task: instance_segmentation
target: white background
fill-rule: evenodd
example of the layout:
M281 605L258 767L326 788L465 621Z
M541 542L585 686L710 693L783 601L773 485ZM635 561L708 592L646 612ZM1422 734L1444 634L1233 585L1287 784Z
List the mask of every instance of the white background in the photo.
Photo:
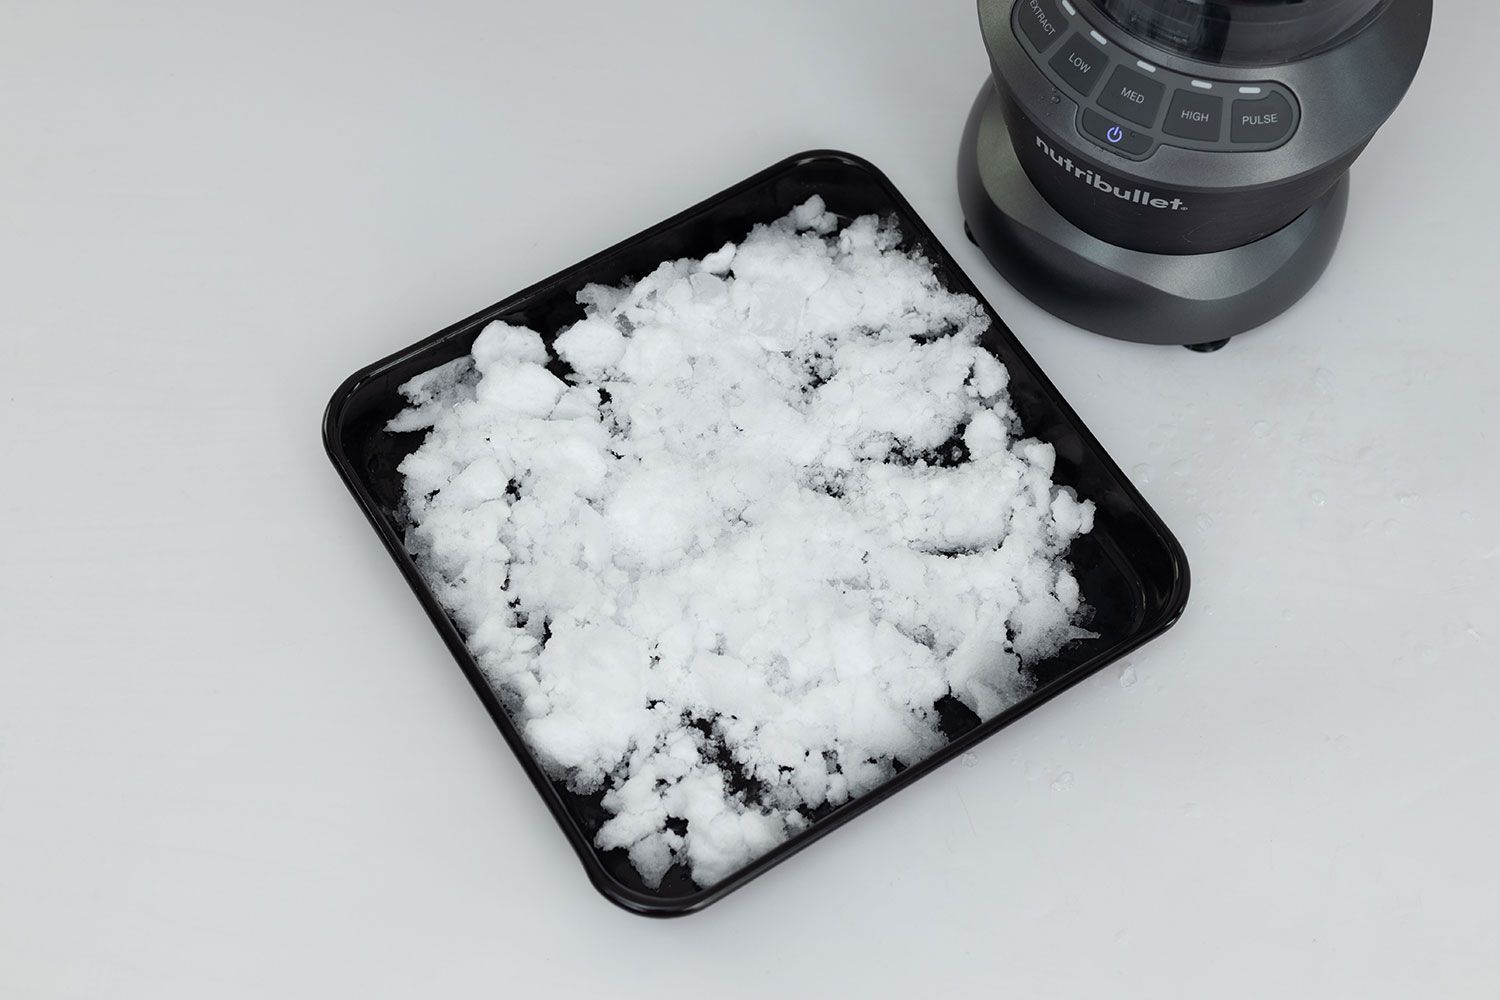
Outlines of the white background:
M1296 310L1214 356L1114 342L1069 328L1020 299L963 239L953 177L959 128L988 68L970 1L850 0L755 2L94 2L0 0L0 675L0 997L646 996L791 994L1214 997L1494 996L1499 991L1500 541L1495 391L1500 368L1493 164L1500 159L1500 114L1465 82L1492 59L1500 6L1442 0L1428 60L1407 101L1357 165L1345 241L1324 280ZM1182 624L1120 668L1111 668L699 916L662 924L623 913L598 894L322 454L321 407L346 374L797 151L842 146L886 169L1188 548L1195 592Z

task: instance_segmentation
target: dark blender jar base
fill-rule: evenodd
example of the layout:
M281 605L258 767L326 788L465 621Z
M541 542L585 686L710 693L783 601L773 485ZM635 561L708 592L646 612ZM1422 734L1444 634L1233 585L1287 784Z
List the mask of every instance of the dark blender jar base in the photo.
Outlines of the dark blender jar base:
M1279 231L1243 246L1202 254L1162 254L1124 248L1092 236L1062 216L1036 189L1018 160L994 82L987 80L970 113L960 147L957 179L967 234L1008 282L1038 306L1081 328L1110 337L1149 344L1183 345L1206 351L1220 348L1228 339L1268 322L1300 300L1320 278L1338 245L1347 206L1349 182L1346 172L1300 215Z
M1125 340L1212 348L1285 312L1315 285L1335 251L1347 206L1350 167L1402 99L1421 62L1430 28L1432 0L980 0L980 25L992 72L969 117L960 151L958 179L967 228L993 265L1028 299L1082 328Z

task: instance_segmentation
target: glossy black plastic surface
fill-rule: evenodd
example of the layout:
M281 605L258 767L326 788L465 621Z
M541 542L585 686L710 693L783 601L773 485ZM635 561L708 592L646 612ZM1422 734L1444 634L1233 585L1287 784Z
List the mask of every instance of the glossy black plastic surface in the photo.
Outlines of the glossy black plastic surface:
M496 318L530 326L549 338L583 315L574 294L586 284L639 279L665 260L706 255L729 240L740 241L755 223L775 220L814 194L822 195L831 210L845 218L871 213L896 217L908 246L924 253L948 288L984 299L888 179L865 160L841 152L814 151L794 156L668 220L354 374L335 392L325 413L323 431L327 453L576 851L594 885L610 900L637 913L664 916L695 911L727 894L1074 684L1169 628L1183 611L1190 588L1187 561L1177 541L986 303L992 323L983 343L1006 364L1011 374L1010 393L1026 433L1052 443L1057 451L1056 480L1097 503L1096 529L1075 544L1070 556L1098 638L1077 641L1032 671L1037 689L1021 703L985 723L965 710L943 712L950 742L933 757L907 767L873 792L820 816L805 831L712 887L697 887L679 867L655 891L644 885L621 850L600 852L591 841L605 817L596 796L578 796L547 779L464 647L463 639L422 580L402 541L400 460L420 443L422 433L390 434L382 428L404 406L396 387L420 372L464 355L485 325Z

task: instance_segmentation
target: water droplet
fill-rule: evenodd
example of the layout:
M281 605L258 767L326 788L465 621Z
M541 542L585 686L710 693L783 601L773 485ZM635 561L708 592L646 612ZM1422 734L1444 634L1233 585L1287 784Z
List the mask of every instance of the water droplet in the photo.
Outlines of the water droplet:
M1282 615L1282 619L1289 622L1295 619L1295 614L1292 609L1288 608L1283 610Z
M1381 528L1383 533L1387 535L1390 535L1395 533L1397 526L1396 520L1391 519L1386 519L1382 524Z
M1187 818L1195 820L1201 818L1201 807L1196 803L1189 803L1183 805L1182 809L1183 815Z
M1148 464L1142 463L1136 465L1132 471L1133 478L1142 484L1151 482L1151 468Z
M1212 617L1215 613L1215 607L1212 605L1206 605L1203 610L1204 616Z
M1029 781L1035 781L1040 775L1040 769L1034 760L1028 759L1025 763L1023 769L1024 778Z
M1119 674L1119 685L1124 688L1129 688L1133 686L1137 683L1137 675L1134 666L1129 663L1125 663L1121 668Z
M1051 784L1051 789L1055 792L1060 792L1065 791L1071 787L1074 779L1072 773L1068 771L1063 771Z
M1159 441L1153 441L1148 444L1147 449L1149 454L1160 454L1164 448L1164 444Z
M1471 638L1476 641L1481 641L1483 637L1481 631L1476 627L1471 625L1466 628L1465 633Z
M1215 520L1208 514L1204 513L1198 515L1195 522L1200 531L1209 531L1213 526Z
M1181 477L1187 476L1191 470L1187 461L1180 460L1172 464L1171 469L1173 475Z
M1415 505L1419 498L1418 494L1414 493L1401 493L1396 496L1398 503L1404 507L1410 507Z
M1314 490L1310 495L1310 499L1316 506L1321 507L1325 506L1327 502L1327 496L1322 490Z
M1471 511L1467 510L1460 511L1460 518L1466 522L1473 522L1473 515Z
M1313 380L1315 387L1320 391L1325 394L1331 393L1334 381L1333 374L1328 370L1324 368L1319 368L1314 372Z
M1437 652L1431 647L1424 644L1417 646L1415 652L1420 663L1424 666L1434 666L1437 660Z
M977 755L971 752L966 752L959 758L964 767L969 768L976 766L978 760Z
M1253 436L1260 440L1265 440L1269 438L1273 430L1273 426L1269 421L1262 420L1256 422L1251 428Z

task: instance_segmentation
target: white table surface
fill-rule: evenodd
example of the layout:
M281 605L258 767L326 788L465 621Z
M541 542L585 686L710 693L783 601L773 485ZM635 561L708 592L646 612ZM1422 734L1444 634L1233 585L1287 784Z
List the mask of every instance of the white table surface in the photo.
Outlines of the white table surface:
M1215 356L1117 343L1064 326L1017 296L963 239L953 177L959 128L988 68L969 1L699 2L125 3L0 2L0 508L10 529L0 557L0 997L571 996L949 995L1207 997L1495 996L1500 988L1500 734L1500 486L1494 391L1500 379L1495 181L1500 122L1491 92L1462 91L1492 59L1500 6L1443 0L1426 64L1406 102L1356 166L1349 224L1331 270L1299 308ZM1183 622L1120 668L1111 668L699 916L664 924L625 914L600 897L327 462L318 435L322 406L344 375L796 151L844 147L880 164L926 218L1188 548L1195 590Z

